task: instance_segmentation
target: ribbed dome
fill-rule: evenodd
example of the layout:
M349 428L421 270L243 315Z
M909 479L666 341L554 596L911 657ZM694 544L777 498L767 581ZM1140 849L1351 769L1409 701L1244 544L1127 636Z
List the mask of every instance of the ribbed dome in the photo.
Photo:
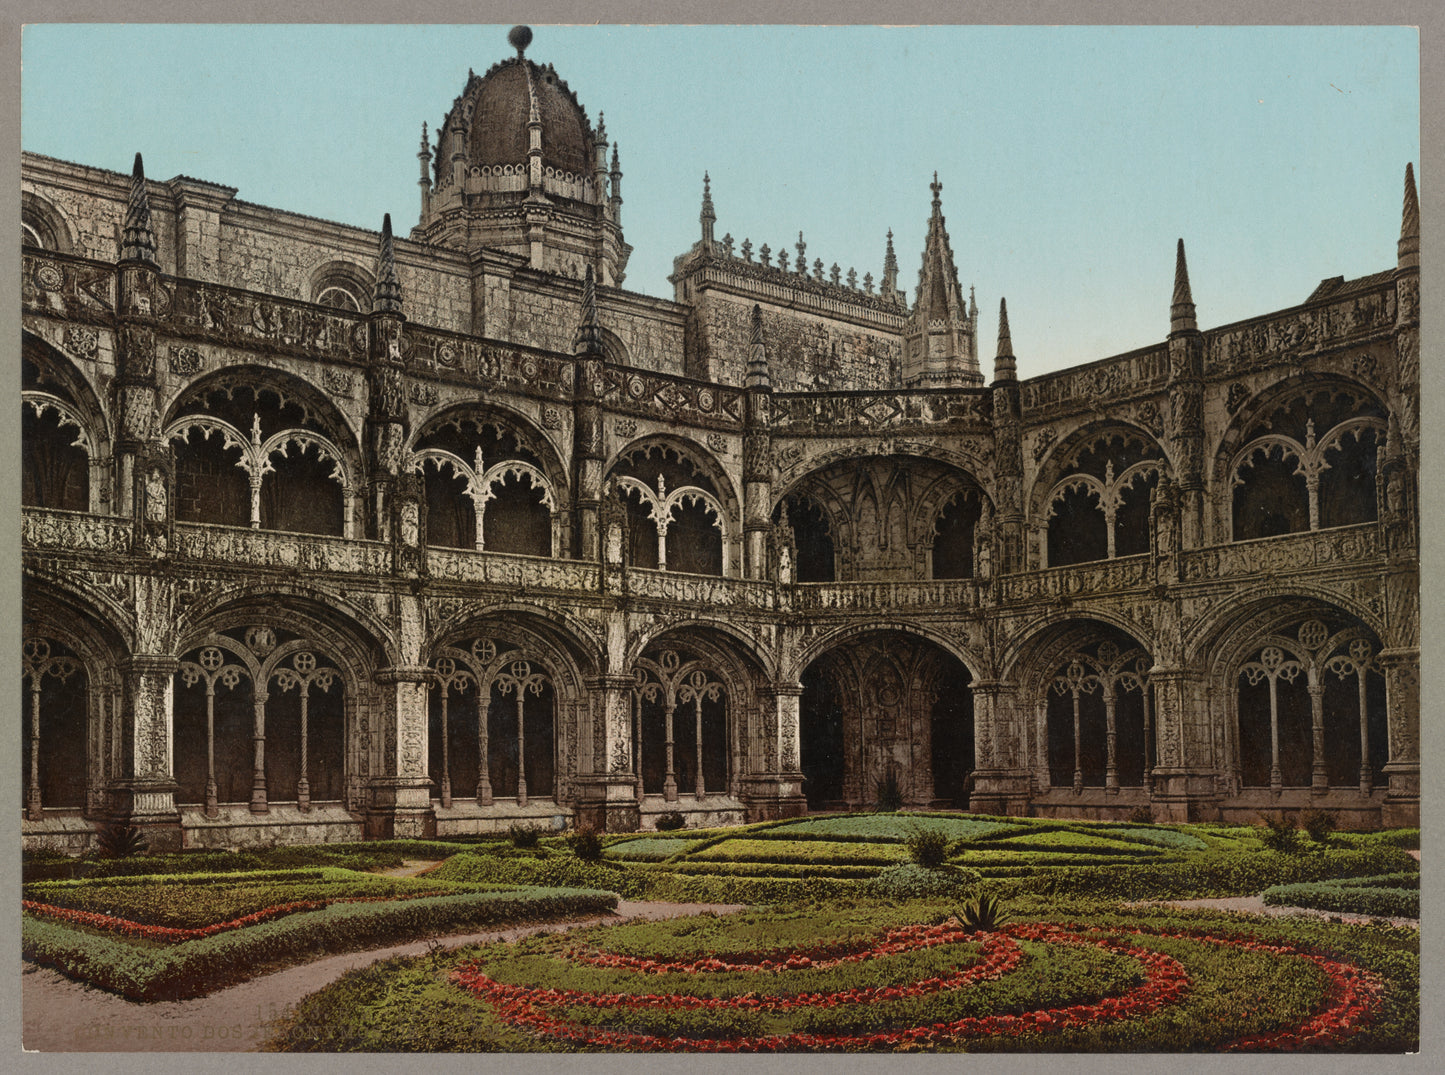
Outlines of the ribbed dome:
M467 140L469 164L478 166L521 163L527 160L529 145L528 127L532 97L535 93L542 130L543 165L576 174L590 174L595 166L591 129L583 107L550 65L540 66L524 58L513 58L495 65L485 76L470 83L461 98L462 108L471 103L471 125Z

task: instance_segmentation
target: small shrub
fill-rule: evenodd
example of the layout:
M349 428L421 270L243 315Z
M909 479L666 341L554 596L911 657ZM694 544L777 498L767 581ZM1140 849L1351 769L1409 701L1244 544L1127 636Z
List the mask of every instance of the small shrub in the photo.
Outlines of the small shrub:
M1146 806L1137 806L1130 811L1127 819L1130 824L1151 824L1153 820L1152 810Z
M883 869L875 878L862 883L869 895L893 900L950 897L958 897L963 889L982 880L977 870L958 867L930 869L914 863L904 863Z
M672 831L685 828L687 824L686 819L680 811L669 811L657 816L655 826L658 831Z
M1260 814L1263 825L1261 839L1265 848L1281 853L1292 854L1301 850L1301 833L1295 827L1291 819L1284 815L1275 816Z
M904 842L912 861L925 868L934 869L944 864L948 857L950 844L947 836L944 832L934 829L914 829Z
M512 845L517 848L537 848L543 830L531 825L514 822L509 828L509 835Z
M1337 821L1334 813L1326 810L1314 809L1307 809L1301 813L1299 820L1300 826L1310 837L1315 844L1329 844L1331 835L1337 827Z
M964 930L991 932L996 930L1010 919L1004 911L1002 903L992 895L983 894L970 901L954 912L954 916Z
M97 849L99 857L106 859L115 859L130 858L144 853L148 848L148 842L142 831L132 824L120 822L111 822L103 826L97 833Z
M585 862L597 862L602 858L603 844L600 836L596 831L589 828L580 828L567 836L567 842L574 855L579 859Z
M903 806L904 798L897 771L890 768L885 776L875 782L876 802L876 809L881 812L896 812Z

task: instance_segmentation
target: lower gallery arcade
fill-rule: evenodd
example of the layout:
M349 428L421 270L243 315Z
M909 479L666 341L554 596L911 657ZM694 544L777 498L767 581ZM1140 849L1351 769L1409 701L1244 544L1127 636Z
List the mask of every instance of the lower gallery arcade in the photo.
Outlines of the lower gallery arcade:
M809 811L870 808L893 793L907 807L1076 816L1253 820L1261 810L1324 806L1357 828L1390 823L1391 662L1375 630L1347 610L1304 595L1261 599L1201 627L1197 651L1172 664L1114 615L1075 607L1034 616L1034 630L1009 637L1012 617L911 623L901 617L825 630L762 629L704 616L649 631L611 623L621 672L606 672L596 630L582 618L519 603L474 615L463 602L410 665L368 610L409 600L399 593L328 608L298 583L184 603L165 631L170 651L139 653L106 613L53 582L30 579L24 639L24 812L28 831L58 844L116 810L117 800L161 840L188 846L494 831L516 822L648 828L661 811L680 810L696 824L754 820ZM1002 660L983 661L977 641L986 631Z

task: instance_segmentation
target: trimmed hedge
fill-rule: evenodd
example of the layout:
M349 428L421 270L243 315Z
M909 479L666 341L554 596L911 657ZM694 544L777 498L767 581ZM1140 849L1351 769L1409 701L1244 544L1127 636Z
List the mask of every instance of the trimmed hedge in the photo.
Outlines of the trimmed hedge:
M1417 870L1417 862L1402 849L1384 846L1365 850L1326 851L1319 854L1293 855L1271 852L1237 852L1206 856L1181 862L1056 868L1009 883L1011 892L1130 900L1151 898L1228 896L1254 894L1273 885Z
M400 902L338 905L163 948L142 947L25 915L22 920L22 956L34 962L55 967L68 975L135 1000L187 999L242 981L276 967L298 963L301 957L342 952L432 935L531 920L599 914L615 909L618 897L609 892L554 888L524 893L492 892L424 898Z
M1372 877L1354 877L1322 882L1276 885L1264 890L1263 899L1267 905L1304 907L1334 912L1379 917L1419 917L1419 874L1396 873Z
M905 863L886 868L864 886L867 895L890 899L957 898L981 880L981 876L976 870L954 867L930 869L915 863Z
M627 867L609 862L585 863L574 858L506 859L462 854L455 857L427 876L437 880L486 882L531 885L564 885L611 889L626 899L647 899L683 902L764 904L806 902L828 899L852 899L860 894L855 881L820 876L778 877L723 875L716 872L683 875L668 865L637 864Z

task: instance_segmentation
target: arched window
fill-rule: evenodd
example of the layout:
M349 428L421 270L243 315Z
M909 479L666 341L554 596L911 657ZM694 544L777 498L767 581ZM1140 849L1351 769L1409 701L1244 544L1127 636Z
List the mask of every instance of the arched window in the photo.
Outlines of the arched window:
M87 804L87 762L86 745L89 739L89 679L83 663L75 652L56 637L28 632L23 644L21 709L25 743L21 786L25 791L25 815L32 820L41 820L45 808L84 808Z
M1373 521L1377 518L1375 477L1388 419L1382 407L1362 392L1338 387L1303 391L1286 399L1254 420L1229 465L1234 540L1246 540Z
M625 455L612 472L612 480L627 509L630 534L628 557L631 566L717 575L725 573L727 520L715 486L690 459L674 448L653 444Z
M556 707L554 678L546 665L524 648L492 638L479 638L443 649L431 665L429 769L443 808L451 808L454 797L473 798L478 806L491 806L497 798L514 798L519 806L526 806L531 799L556 796Z
M1151 498L1164 460L1156 444L1132 433L1111 433L1084 444L1063 469L1063 475L1047 495L1047 563L1051 567L1113 558L1147 552L1150 546L1148 521Z
M267 812L272 802L294 803L304 813L315 803L346 800L345 695L343 674L325 650L300 634L267 626L253 626L218 632L183 656L175 678L173 700L177 803L203 806L207 816L218 817L221 805L247 803L252 812Z
M642 784L645 794L661 794L667 801L675 801L684 793L700 801L709 795L725 794L729 788L730 768L727 723L727 690L720 676L704 661L668 648L647 653L637 661L637 694L640 707Z
M932 553L932 576L937 579L970 578L975 574L974 561L975 535L981 512L981 503L977 490L967 489L953 494L945 504L936 521Z
M1236 707L1237 733L1236 781L1243 787L1311 787L1317 789L1357 785L1363 795L1371 792L1388 757L1385 717L1384 680L1378 663L1379 643L1364 627L1342 617L1305 619L1259 639L1238 667Z
M796 551L796 581L803 583L835 581L836 575L835 552L831 528L827 515L819 504L806 494L795 494L785 497L774 511L772 520L776 525L785 521L791 527Z
M275 389L230 383L202 392L183 405L164 433L175 447L177 470L177 520L341 536L348 534L354 483L351 466L326 425L302 403L288 398Z
M1069 652L1056 662L1054 674L1047 684L1047 750L1050 783L1057 787L1072 787L1076 793L1087 787L1101 787L1110 792L1123 786L1144 786L1150 763L1150 696L1147 675L1152 662L1141 648L1107 639Z
M428 545L535 556L550 556L560 552L557 492L543 471L540 455L521 433L500 423L466 416L435 427L420 437L412 454L412 467L424 474L428 511L427 540Z

